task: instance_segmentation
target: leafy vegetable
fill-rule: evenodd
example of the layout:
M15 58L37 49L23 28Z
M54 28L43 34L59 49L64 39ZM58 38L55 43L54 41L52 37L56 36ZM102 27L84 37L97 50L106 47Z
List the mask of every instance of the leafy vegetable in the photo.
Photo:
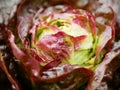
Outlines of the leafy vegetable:
M80 89L93 90L100 89L105 88L103 89L108 89L107 85L109 86L114 80L110 78L103 75L107 75L107 71L112 71L112 77L116 78L114 73L119 69L119 65L112 70L109 70L111 62L118 62L120 51L118 46L116 50L116 46L112 47L115 39L114 20L114 16L112 8L103 5L96 1L95 2L96 5L101 6L98 8L93 6L93 3L91 6L87 3L91 3L95 0L88 1L84 1L83 6L80 3L83 1L80 1L78 6L77 1L67 0L57 1L53 0L49 0L44 3L44 1L33 1L23 0L18 7L15 17L11 25L14 26L7 25L7 29L5 24L0 25L1 36L5 42L5 44L8 48L10 45L9 51L12 51L7 53L7 49L3 48L4 51L0 50L0 70L5 74L1 74L7 78L7 83L9 83L9 89L20 90L27 90L25 89L34 90L76 90ZM3 54L7 55L11 55L7 60ZM6 31L1 30L2 26L3 28L8 30ZM70 4L68 5L55 5L57 4ZM106 87L101 87L103 83ZM106 78L110 79L104 82ZM79 9L81 8L86 9L86 10ZM12 73L13 69L15 74ZM10 66L13 66L11 70ZM15 29L17 31L17 35L16 33Z

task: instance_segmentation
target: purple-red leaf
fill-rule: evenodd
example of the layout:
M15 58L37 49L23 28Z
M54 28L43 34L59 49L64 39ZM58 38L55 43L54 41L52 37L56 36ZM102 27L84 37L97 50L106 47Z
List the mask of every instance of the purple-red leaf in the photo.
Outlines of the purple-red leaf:
M18 81L14 79L7 69L7 68L3 59L2 54L0 51L0 67L4 72L6 75L12 86L11 85L12 89L13 90L21 90L21 88Z
M63 64L65 65L60 65L56 67L51 68L46 71L43 71L41 75L42 79L41 77L41 81L42 83L39 83L40 86L39 87L40 89L51 90L54 88L55 89L59 89L57 88L62 89L73 90L73 89L77 90L79 86L83 85L83 83L86 83L93 74L94 73L90 70L85 68L78 65L77 65ZM55 87L53 83L57 84L55 85ZM42 84L43 82L44 84Z
M104 76L107 68L110 63L113 59L119 55L120 55L120 49L112 51L111 51L105 55L105 57L98 67L97 67L95 71L94 70L95 73L91 79L90 78L90 82L89 82L87 87L86 90L96 90L101 84Z
M40 70L38 61L34 59L36 58L32 57L25 53L17 47L14 41L14 36L11 31L8 30L9 39L9 43L11 48L14 55L19 61L23 66L25 69L28 75L29 74L31 77L36 78L37 77L38 79L39 75L39 72Z

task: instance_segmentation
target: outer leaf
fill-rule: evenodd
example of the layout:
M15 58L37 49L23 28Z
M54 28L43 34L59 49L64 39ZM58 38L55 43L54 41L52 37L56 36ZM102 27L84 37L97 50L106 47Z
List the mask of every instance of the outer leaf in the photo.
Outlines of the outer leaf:
M39 90L40 89L49 90L76 90L77 88L85 83L86 83L93 74L93 72L83 67L77 66L79 65L73 65L65 64L63 65L59 65L61 66L54 67L42 72L41 76L42 78L41 77L41 82L38 82L39 87L38 85Z
M112 60L119 55L120 55L120 49L113 51L111 51L105 55L105 57L102 62L101 64L100 62L100 64L95 71L95 73L91 79L86 89L87 90L96 90L100 85L102 81L105 74L107 68Z
M2 57L2 53L0 51L0 68L2 68L2 69L5 73L7 76L7 77L11 84L12 85L12 89L15 90L21 90L21 86L20 88L18 81L13 78L11 74L10 76L10 73L8 71L4 61Z
M36 78L37 77L38 78L39 77L39 73L40 69L38 64L39 64L37 60L34 60L36 59L26 54L21 50L18 48L14 42L14 37L12 33L12 31L11 33L8 29L9 41L10 45L13 53L16 58L20 60L18 61L22 64L26 71L29 76L30 74L30 78Z

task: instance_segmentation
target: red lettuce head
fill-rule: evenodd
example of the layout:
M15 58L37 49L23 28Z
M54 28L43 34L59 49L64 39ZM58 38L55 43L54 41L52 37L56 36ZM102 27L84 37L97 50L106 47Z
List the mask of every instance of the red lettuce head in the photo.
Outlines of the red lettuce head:
M14 55L19 61L21 65L25 70L26 73L33 84L33 87L46 90L52 90L53 87L56 90L64 89L71 90L76 89L80 86L81 86L83 81L85 81L84 83L89 80L90 76L92 76L93 72L97 65L101 62L103 57L107 50L105 47L108 46L108 41L110 45L112 43L114 27L113 29L112 25L112 21L107 25L102 25L95 21L95 17L90 13L86 11L79 9L72 9L71 7L67 6L52 6L54 7L49 7L45 9L40 9L31 20L31 22L28 18L23 19L20 23L18 29L18 33L22 43L20 47L15 44L14 40L14 36L9 30L8 32L10 45L13 53ZM25 28L23 24L23 20L24 20L24 24L29 25L30 25L30 29L27 28L26 31L21 32L23 28ZM74 81L74 83L70 82ZM66 86L63 85L65 84Z

